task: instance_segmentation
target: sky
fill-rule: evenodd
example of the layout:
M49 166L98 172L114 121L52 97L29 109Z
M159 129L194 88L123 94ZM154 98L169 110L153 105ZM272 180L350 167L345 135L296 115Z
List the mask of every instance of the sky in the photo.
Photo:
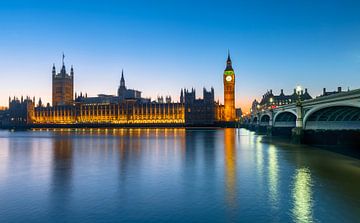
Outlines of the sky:
M360 88L360 1L305 1L272 1L268 0L260 1L210 1L173 1L169 0L159 1L114 1L104 0L70 1L0 0L0 105L7 105L9 96L30 96L41 97L43 102L51 102L51 69L54 62L58 72L61 66L62 53L65 52L65 63L68 69L73 65L75 72L75 91L94 96L101 93L108 94L116 94L123 68L127 87L140 90L144 96L154 99L159 95L171 95L175 101L179 100L180 88L196 88L198 97L202 97L202 88L214 87L216 100L223 102L223 75L228 49L230 51L236 76L236 106L248 111L252 101L261 98L266 91L272 89L274 93L279 93L281 89L290 94L297 85L307 88L313 97L321 94L323 87L333 91L339 86L352 89Z

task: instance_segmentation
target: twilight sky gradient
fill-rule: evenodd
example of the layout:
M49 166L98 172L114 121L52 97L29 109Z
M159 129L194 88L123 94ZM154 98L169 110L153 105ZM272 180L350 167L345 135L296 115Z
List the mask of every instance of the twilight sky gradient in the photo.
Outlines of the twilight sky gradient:
M198 97L202 97L202 87L214 87L216 96L221 102L223 97L222 76L225 65L228 47L230 50L236 75L236 104L248 112L252 99L260 97L268 88L278 93L282 87L288 94L298 84L308 88L310 93L315 96L321 93L323 87L334 90L338 86L352 89L360 87L360 1L271 1L267 0L261 1L165 1L123 1L93 0L61 1L1 0L0 5L0 105L7 105L8 97L26 95L42 97L44 102L51 102L51 68L53 63L60 69L62 51L66 56L65 61L68 68L73 64L75 71L75 88L77 92L87 92L89 96L100 93L115 94L120 81L121 69L124 68L127 87L142 90L144 96L153 97L170 94L177 101L181 87L196 87Z

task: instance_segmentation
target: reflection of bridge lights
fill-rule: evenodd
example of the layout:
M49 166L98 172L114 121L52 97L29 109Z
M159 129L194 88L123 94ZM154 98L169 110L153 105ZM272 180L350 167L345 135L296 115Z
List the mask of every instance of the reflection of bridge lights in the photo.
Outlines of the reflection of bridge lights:
M297 170L294 178L294 183L292 191L293 195L292 194L293 200L293 211L292 209L293 217L295 222L313 222L312 215L312 195L311 188L312 184L311 179L311 174L309 169L306 168L302 168Z
M256 143L259 144L260 144L262 140L262 136L257 136L256 139Z
M258 174L260 178L261 179L262 179L263 171L263 150L262 145L264 144L257 142L256 145L256 163Z
M268 165L269 171L269 183L270 201L272 202L273 206L277 206L278 202L278 166L277 153L276 149L274 145L270 145L269 148L269 167Z

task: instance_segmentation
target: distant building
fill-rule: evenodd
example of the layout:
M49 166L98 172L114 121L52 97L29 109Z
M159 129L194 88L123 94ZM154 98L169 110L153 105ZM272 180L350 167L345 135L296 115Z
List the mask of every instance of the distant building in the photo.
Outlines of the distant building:
M346 92L341 90L343 89L340 87L339 88L338 86L337 91L327 91L326 88L323 88L323 92L322 95L318 96L321 97L331 95L343 92ZM348 90L349 92L349 89Z
M158 96L157 99L157 103L164 103L164 99L163 96Z
M3 123L5 119L7 112L6 110L0 110L0 128L4 127L3 126Z
M196 99L196 94L195 89L191 89L191 91L187 90L188 89L181 90L181 95L184 96L179 98L181 98L181 102L185 104L185 121L187 125L213 125L216 120L216 113L217 105L214 100L214 89L212 88L208 92L204 87L203 92L203 99Z
M84 96L81 92L80 94L75 96L75 101L76 103L91 104L99 104L114 103L118 103L119 101L119 97L113 95L99 94L95 97L88 97L87 94L84 94Z
M64 62L64 58L65 56L63 54L62 67L59 73L57 75L56 71L55 64L53 65L52 72L52 104L53 106L64 105L72 105L74 101L73 99L74 95L74 71L73 67L71 67L69 75L66 71L66 70Z
M127 88L125 84L124 74L122 70L120 85L117 92L118 93L117 97L116 95L98 94L97 97L89 97L85 94L80 93L79 95L75 94L75 103L94 104L118 103L124 102L128 100L135 100L135 101L143 103L150 102L150 99L141 97L141 91L136 90L132 89L127 89Z
M254 111L265 108L267 109L273 107L273 108L284 105L294 103L298 100L299 96L296 91L296 89L294 89L293 94L287 95L284 94L283 90L282 88L279 95L274 95L272 90L266 92L262 97L261 101L259 103L256 99L253 101L251 109ZM301 101L306 100L312 99L311 95L308 92L307 88L305 88L305 91L301 90L300 95L300 97Z
M2 111L1 126L4 127L10 127L8 126L20 128L25 127L29 124L31 123L32 118L34 114L34 109L35 105L33 101L35 101L35 99L32 100L28 97L19 99L14 97L13 99L9 98L9 109L5 111Z
M60 73L56 73L55 65L53 66L52 75L52 107L48 103L45 107L40 98L37 105L35 105L35 97L32 101L28 98L19 100L17 98L9 99L9 108L5 112L0 114L2 122L0 124L9 127L24 127L28 126L32 127L61 126L87 126L112 124L119 125L150 125L199 126L213 126L217 123L232 122L236 120L236 116L241 117L241 110L235 110L235 76L232 66L230 55L228 55L226 68L223 75L224 93L224 105L220 105L219 102L214 102L215 95L213 87L210 91L203 89L203 99L196 98L195 89L188 90L182 89L180 95L180 102L173 102L171 96L159 96L156 101L152 101L148 98L141 98L141 91L126 88L124 74L121 74L120 85L117 90L117 95L100 94L95 97L88 97L86 93L75 94L75 101L73 96L74 90L74 71L71 66L70 75L66 71L63 55L62 66Z
M126 88L124 76L123 71L122 71L120 83L120 85L118 89L118 96L121 102L122 101L126 99L140 99L141 97L141 91L136 90L132 89L128 89Z
M171 96L166 96L165 101L167 103L171 103L172 101L172 100Z
M242 109L240 108L236 108L236 119L239 120L241 119L243 112L242 114Z

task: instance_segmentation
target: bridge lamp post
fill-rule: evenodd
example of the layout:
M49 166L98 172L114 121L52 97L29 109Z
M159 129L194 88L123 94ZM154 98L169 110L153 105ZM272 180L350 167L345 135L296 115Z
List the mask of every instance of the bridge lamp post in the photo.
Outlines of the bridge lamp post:
M296 92L298 97L297 96L297 101L296 104L301 106L301 94L302 88L299 84L296 88Z
M302 118L303 120L302 110L301 93L302 89L301 86L297 86L296 89L297 98L296 101L296 113L297 117L296 122L296 127L292 129L292 136L293 142L297 143L301 143L303 140L303 133L304 135L303 127L303 123Z
M256 111L255 115L256 114L257 117L260 111L261 106L258 104L257 103L256 109L257 107ZM257 120L257 124L256 122L257 125L260 121L261 120Z
M303 128L302 115L302 110L301 93L302 89L301 86L298 85L296 88L296 92L298 97L297 96L296 106L297 118L296 123L296 127L301 129Z
M272 126L272 122L273 112L273 104L274 100L272 97L269 99L270 105L270 111L271 115L269 125Z

